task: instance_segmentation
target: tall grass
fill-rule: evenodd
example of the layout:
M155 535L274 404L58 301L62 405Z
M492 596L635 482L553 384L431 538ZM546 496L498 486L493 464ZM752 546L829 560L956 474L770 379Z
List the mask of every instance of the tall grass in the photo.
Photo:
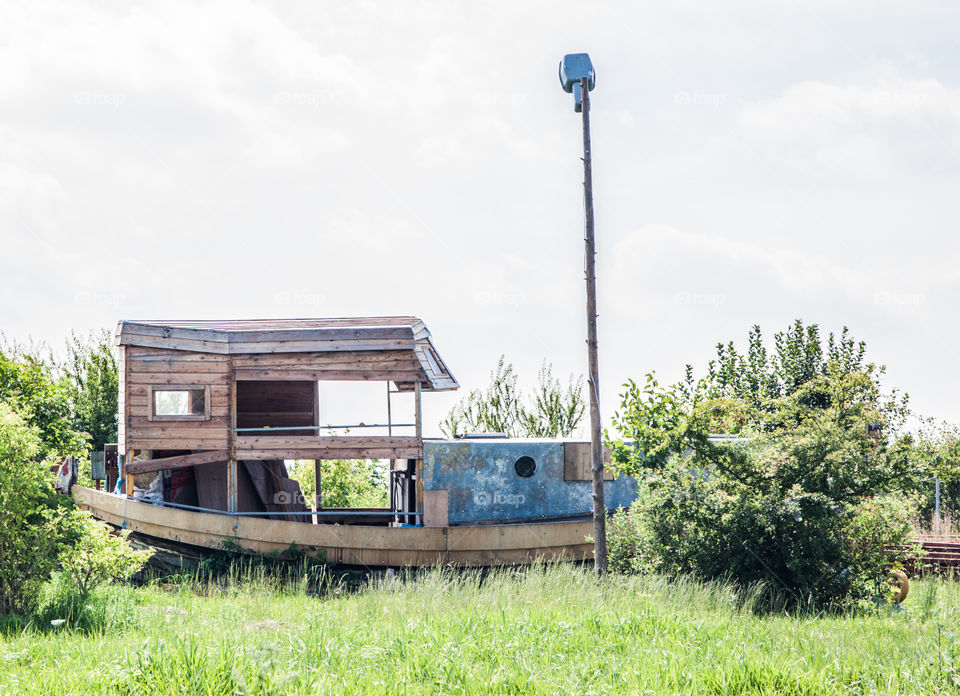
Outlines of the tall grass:
M98 693L103 694L289 694L512 693L880 694L951 693L960 685L955 667L960 655L952 630L960 623L960 588L950 580L917 581L903 608L883 606L844 615L759 614L754 610L763 588L742 592L726 584L636 576L613 576L597 582L588 570L561 564L513 570L379 574L355 591L335 578L318 587L307 580L282 582L255 568L212 583L198 577L142 588L108 588L104 630L25 628L6 632L0 640L0 694Z

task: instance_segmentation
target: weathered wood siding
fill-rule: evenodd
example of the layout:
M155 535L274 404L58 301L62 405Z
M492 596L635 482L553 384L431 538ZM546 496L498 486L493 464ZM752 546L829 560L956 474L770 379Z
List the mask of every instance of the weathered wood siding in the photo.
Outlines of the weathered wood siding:
M399 383L422 382L428 378L413 351L374 351L228 355L129 345L121 346L121 382L120 433L123 450L230 450L231 390L237 389L241 406L236 415L238 427L316 425L315 388L296 389L291 382L337 380L373 380ZM238 458L328 458L353 457L416 458L423 456L420 438L374 437L330 437L297 431L250 433L235 439ZM165 385L208 387L210 391L210 420L150 420L150 388Z
M123 346L124 370L121 378L122 382L121 397L124 401L125 424L121 428L121 440L125 449L174 449L205 450L224 449L229 446L229 413L231 380L229 356L134 346ZM151 385L192 385L210 388L210 419L203 421L194 420L176 421L172 420L150 421L149 393Z
M366 350L364 351L243 354L233 355L236 380L243 380L373 381L414 382L427 382L427 377L415 353L411 350Z

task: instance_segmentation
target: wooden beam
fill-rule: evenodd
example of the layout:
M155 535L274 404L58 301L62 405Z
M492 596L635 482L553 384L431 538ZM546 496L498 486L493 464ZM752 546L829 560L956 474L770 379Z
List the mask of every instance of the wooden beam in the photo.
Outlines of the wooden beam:
M132 464L126 468L128 474L136 474L166 470L208 463L229 461L229 450L222 449L200 452L191 454L140 461Z
M422 449L417 447L371 447L353 448L345 447L327 448L315 446L290 449L254 449L237 451L237 456L240 460L273 459L293 460L300 459L419 459L422 455Z
M266 435L234 436L234 443L236 454L251 449L305 449L370 448L421 447L422 441L417 437L387 436L324 436L302 435L281 435Z
M334 370L330 369L307 370L303 369L280 368L237 368L235 374L236 380L265 381L291 380L300 381L391 381L396 382L421 381L426 380L426 376L421 370L413 369L406 370L394 369L384 369L350 368ZM217 383L216 380L210 379L211 383Z
M126 496L132 496L134 491L134 476L128 472L129 466L133 464L134 450L132 449L128 449L123 462Z
M227 464L227 482L228 512L238 512L238 473L236 455L235 430L237 426L237 388L235 378L231 377L229 381L230 411L230 424L228 436L229 450L230 457ZM228 362L229 369L233 374L233 361L232 356Z

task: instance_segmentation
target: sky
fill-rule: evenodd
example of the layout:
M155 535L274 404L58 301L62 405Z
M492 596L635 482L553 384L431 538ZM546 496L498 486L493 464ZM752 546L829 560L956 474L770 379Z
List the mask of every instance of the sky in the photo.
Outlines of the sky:
M580 118L556 77L562 54L589 51L598 74L592 109L602 415L609 422L624 381L655 370L665 382L679 378L686 362L702 370L718 341L744 343L749 327L758 323L769 337L798 318L829 331L846 326L868 345L868 358L887 365L886 384L908 392L918 414L960 422L956 374L960 328L956 313L960 276L957 206L960 177L960 4L941 2L560 2L231 2L5 2L0 11L0 327L8 339L61 345L69 332L114 327L119 319L308 317L413 314L424 320L463 391L423 397L427 435L466 389L484 386L500 354L515 365L523 384L532 385L544 359L561 377L586 371Z

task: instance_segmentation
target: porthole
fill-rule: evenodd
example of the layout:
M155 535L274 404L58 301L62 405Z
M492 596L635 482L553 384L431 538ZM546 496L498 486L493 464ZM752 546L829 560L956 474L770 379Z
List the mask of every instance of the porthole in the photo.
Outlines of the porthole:
M532 477L536 470L536 462L531 456L522 456L515 461L515 470L518 476L525 478Z

